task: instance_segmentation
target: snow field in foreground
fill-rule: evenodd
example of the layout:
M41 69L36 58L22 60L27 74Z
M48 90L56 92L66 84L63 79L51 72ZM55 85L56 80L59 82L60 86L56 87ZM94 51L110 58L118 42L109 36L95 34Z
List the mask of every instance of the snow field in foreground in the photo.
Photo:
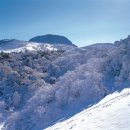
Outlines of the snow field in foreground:
M102 100L97 104L83 111L71 118L65 121L57 123L57 124L53 126L46 129L47 130L86 130L130 130L130 89L124 89L123 91L119 93L118 92L112 93L114 94L109 95Z

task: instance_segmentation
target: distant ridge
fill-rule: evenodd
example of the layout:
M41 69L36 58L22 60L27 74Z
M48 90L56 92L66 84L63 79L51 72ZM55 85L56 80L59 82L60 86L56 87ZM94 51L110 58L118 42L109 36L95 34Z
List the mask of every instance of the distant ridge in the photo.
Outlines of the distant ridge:
M0 44L4 44L10 42L15 42L13 41L18 42L22 42L20 40L14 39L2 39L1 41L0 39Z
M23 41L15 39L2 39L4 40L0 40L0 51L1 49L4 50L15 49L20 47L24 47L27 43L26 41Z
M30 39L29 42L45 43L54 44L63 44L75 46L69 39L63 36L58 35L46 34L48 35L37 36Z

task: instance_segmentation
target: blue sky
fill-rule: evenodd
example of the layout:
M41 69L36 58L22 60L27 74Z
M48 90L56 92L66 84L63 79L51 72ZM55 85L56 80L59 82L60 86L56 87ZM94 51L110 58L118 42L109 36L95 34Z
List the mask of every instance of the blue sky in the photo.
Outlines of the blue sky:
M34 36L48 34L56 34L63 35L69 38L75 44L80 46L84 46L89 44L101 42L113 42L122 38L127 37L130 33L130 0L0 0L0 39L11 38L19 39L24 40L28 40Z

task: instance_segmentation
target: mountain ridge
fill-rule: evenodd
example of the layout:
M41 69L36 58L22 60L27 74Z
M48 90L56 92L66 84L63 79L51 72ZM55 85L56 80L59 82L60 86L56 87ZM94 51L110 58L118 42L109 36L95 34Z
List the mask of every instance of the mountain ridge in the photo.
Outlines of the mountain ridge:
M0 51L9 52L18 52L28 50L33 51L37 50L36 51L40 50L47 51L66 50L69 50L74 48L77 46L73 44L72 43L68 38L67 38L63 36L56 35L48 34L50 35L46 35L35 37L31 39L33 40L25 41L14 39L6 39L0 40ZM39 42L39 37L40 37L40 41ZM42 39L42 43L41 41Z

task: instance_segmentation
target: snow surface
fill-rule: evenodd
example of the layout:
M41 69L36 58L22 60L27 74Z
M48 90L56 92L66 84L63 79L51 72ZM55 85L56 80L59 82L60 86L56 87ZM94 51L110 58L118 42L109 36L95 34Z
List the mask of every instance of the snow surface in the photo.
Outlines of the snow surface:
M9 53L14 52L22 52L20 51L25 52L26 50L31 51L41 51L39 50L46 51L50 51L65 50L70 50L75 48L76 46L67 45L63 44L54 44L42 43L30 42L15 40L3 40L1 41L0 42L0 52L5 52Z
M121 93L117 92L107 96L103 99L97 104L85 110L74 116L69 119L62 122L59 122L55 125L44 130L47 130L86 130L130 130L130 93L130 89L124 89Z
M21 52L22 51L23 52L27 50L32 51L40 51L38 50L47 51L57 51L58 49L52 45L45 43L46 44L34 43L29 42L25 44L23 45L25 46L19 46L18 48L14 48L8 49L1 48L0 51L11 53L12 52ZM20 43L15 43L18 44Z
M4 123L0 124L0 130L2 130L2 128L4 124L2 124Z

